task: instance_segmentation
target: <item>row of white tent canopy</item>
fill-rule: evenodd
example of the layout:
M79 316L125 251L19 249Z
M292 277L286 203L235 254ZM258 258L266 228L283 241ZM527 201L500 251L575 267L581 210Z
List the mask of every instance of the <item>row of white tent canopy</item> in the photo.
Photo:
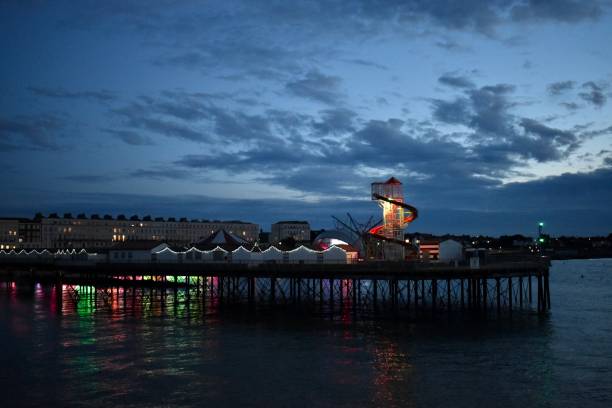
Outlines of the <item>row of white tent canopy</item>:
M35 249L29 251L27 250L23 249L18 251L14 250L7 251L5 250L0 250L0 256L42 256L59 257L63 256L86 255L97 255L94 253L89 253L84 249L77 251L76 249L68 250L59 250L52 252L46 249L39 251Z
M77 250L76 249L51 251L44 249L39 251L35 249L29 250L30 251L23 249L18 251L14 250L7 251L5 250L0 250L0 260L4 259L9 260L15 260L21 262L35 261L38 263L42 262L45 263L57 261L77 261L98 262L106 257L97 253L88 253L85 249Z
M218 246L210 251L203 251L193 247L185 251L175 251L168 247L152 253L152 260L159 262L213 262L218 261L234 263L347 263L351 262L351 254L347 254L345 250L339 247L334 246L322 251L316 251L306 247L302 246L292 250L284 251L272 246L262 251L253 251L241 246L232 251L228 251Z
M219 246L211 250L205 251L193 247L183 251L176 251L164 244L150 250L125 250L119 251L111 250L107 261L120 263L129 262L195 263L210 262L250 263L350 263L356 254L350 253L337 246L332 246L326 250L318 251L302 246L292 250L284 251L272 246L264 250L257 250L253 251L241 246L232 251L228 251ZM24 260L36 259L41 260L72 260L102 262L106 259L103 254L89 253L84 249L78 250L60 250L53 252L46 249L28 251L24 249L19 251L12 250L8 251L0 250L0 259L4 258Z

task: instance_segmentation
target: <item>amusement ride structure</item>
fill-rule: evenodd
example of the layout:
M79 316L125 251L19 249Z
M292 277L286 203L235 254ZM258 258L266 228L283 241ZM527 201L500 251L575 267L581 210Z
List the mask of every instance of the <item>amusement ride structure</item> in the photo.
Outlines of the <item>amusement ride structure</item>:
M410 255L406 251L414 252L413 246L409 243L405 242L403 232L406 225L418 218L418 211L414 206L404 203L403 188L401 182L392 176L388 181L371 183L372 200L377 200L383 211L383 218L377 222L373 222L374 218L370 217L365 223L357 222L348 212L346 222L335 216L332 216L336 224L336 229L331 231L324 231L315 240L314 244L324 249L335 243L348 244L357 249L362 259L371 260L402 260Z
M403 231L406 225L415 220L418 216L418 211L414 206L404 203L403 187L401 182L393 176L385 182L376 182L371 184L372 200L377 200L383 211L383 218L381 224L370 229L367 233L373 238L383 242L383 249L382 258L386 260L403 260L405 257L405 248L411 246L404 241Z

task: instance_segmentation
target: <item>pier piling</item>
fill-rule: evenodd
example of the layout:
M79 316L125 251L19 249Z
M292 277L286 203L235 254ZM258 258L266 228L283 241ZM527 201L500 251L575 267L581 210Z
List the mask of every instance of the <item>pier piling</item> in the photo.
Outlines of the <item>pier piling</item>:
M548 266L536 263L504 268L486 267L479 269L437 266L427 267L406 263L391 263L372 266L366 263L362 265L306 265L287 264L263 265L257 268L231 264L208 265L174 265L169 274L165 265L103 265L93 268L40 268L27 270L35 281L47 279L55 285L57 308L61 308L62 285L82 285L82 289L74 292L76 299L86 298L95 304L117 302L124 305L141 301L166 303L172 301L175 307L177 302L197 302L208 309L216 305L244 303L253 308L259 305L279 305L335 312L351 310L353 315L363 312L394 316L403 315L421 317L432 316L445 309L449 315L460 313L473 313L477 315L508 315L514 310L532 308L532 289L537 290L537 311L542 314L550 310L550 279ZM16 275L14 269L4 275L0 275L11 278ZM536 279L537 288L533 288L532 277Z

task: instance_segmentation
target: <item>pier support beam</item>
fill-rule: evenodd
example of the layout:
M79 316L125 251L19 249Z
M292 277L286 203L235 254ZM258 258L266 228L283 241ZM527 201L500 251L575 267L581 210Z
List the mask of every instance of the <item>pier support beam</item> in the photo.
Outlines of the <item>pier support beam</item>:
M351 291L352 299L351 306L353 313L356 313L357 296L356 287L356 279L353 278L351 281Z
M519 308L522 309L523 307L523 276L519 277Z
M508 278L508 308L510 313L512 313L513 301L513 288L512 277Z
M378 310L378 281L375 279L370 282L372 282L373 298L373 306L375 310Z
M501 314L501 289L500 278L497 277L495 280L496 280L496 288L497 308L497 313L500 314Z
M392 307L394 314L397 313L398 288L398 282L396 278L394 278L389 282L390 286L390 292Z
M533 268L528 264L515 267L487 266L481 269L431 267L426 265L415 265L414 270L389 264L385 269L363 267L355 270L338 266L337 270L327 265L263 265L257 268L222 265L210 266L210 270L218 270L222 276L212 276L195 268L172 268L168 271L151 265L144 273L142 265L122 270L103 265L96 275L89 270L70 271L66 283L82 286L78 292L71 289L66 294L100 306L117 301L129 309L130 289L133 303L149 299L149 288L153 288L150 301L162 303L162 307L170 307L165 303L174 293L175 303L202 298L202 309L207 301L213 306L230 302L254 305L258 300L268 304L289 304L327 308L345 311L350 305L354 314L361 308L389 313L409 315L413 306L416 314L422 318L426 315L419 312L429 308L434 314L445 308L450 313L459 309L488 314L496 309L498 315L507 315L506 308L536 308L535 300L530 307L527 300L537 293L537 311L543 314L551 308L550 277L547 264L534 262ZM61 288L56 269L46 273L46 278L55 276L57 297L61 296ZM19 271L8 270L7 276L29 277L32 271L19 275ZM536 279L537 289L533 287L531 276ZM180 276L185 282L176 280ZM184 289L184 297L179 296Z
M271 279L270 277L270 302L273 304L277 303L276 302L276 280L273 276Z
M547 271L545 272L544 273L544 286L546 305L546 310L550 310L551 306L550 296L549 283L549 272Z
M447 293L446 306L449 313L451 310L451 283L450 279L446 279L446 289Z
M531 274L529 274L528 279L528 300L529 304L532 304L532 278Z
M482 280L483 300L483 309L486 314L487 311L487 302L488 288L487 279L485 278L483 279Z
M543 283L542 275L540 272L537 276L537 308L539 313L543 313L545 309L544 304Z
M432 280L431 282L432 302L432 311L435 315L436 310L437 300L437 280Z
M334 279L329 279L329 296L330 310L333 314L334 308Z

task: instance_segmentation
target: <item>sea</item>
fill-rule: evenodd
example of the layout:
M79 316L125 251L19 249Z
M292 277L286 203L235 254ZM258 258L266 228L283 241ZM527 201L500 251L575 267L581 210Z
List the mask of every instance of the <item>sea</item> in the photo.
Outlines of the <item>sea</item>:
M553 261L550 276L552 310L546 316L530 313L475 318L467 313L427 319L402 319L352 318L345 315L312 315L286 310L248 312L241 308L229 310L186 308L181 300L161 306L144 298L117 307L117 296L97 299L95 303L75 295L74 288L61 288L39 284L23 289L15 282L0 283L0 407L431 407L612 407L612 259Z

